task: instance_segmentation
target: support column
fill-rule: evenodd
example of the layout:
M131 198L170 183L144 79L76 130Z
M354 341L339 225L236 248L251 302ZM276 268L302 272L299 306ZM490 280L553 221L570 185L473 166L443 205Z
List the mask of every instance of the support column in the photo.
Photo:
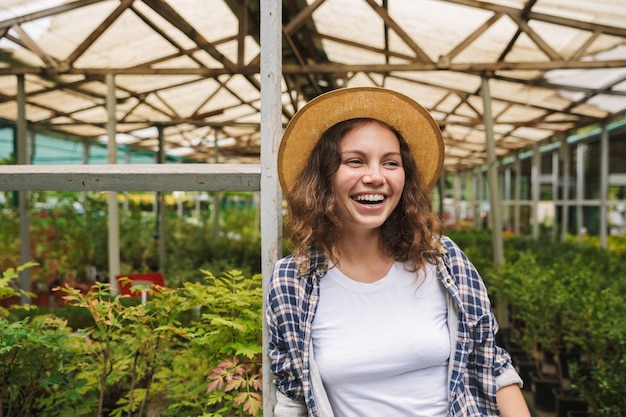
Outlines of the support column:
M277 169L277 154L282 132L281 77L282 77L282 2L277 0L266 0L261 2L260 17L261 60L260 67L261 91L261 175L260 183L261 195L261 227L263 308L265 307L270 277L275 263L282 254L282 195L278 180ZM267 323L263 317L263 416L272 417L275 400L275 386L272 382L272 375L267 355L268 350Z
M521 214L521 206L520 208L521 200L522 171L522 165L520 155L518 151L514 164L515 175L514 206L514 233L516 236L520 236Z
M503 223L504 227L508 230L512 230L511 223L511 214L510 216L512 206L511 179L511 167L507 166L504 171L504 188L503 195L504 201L508 201L508 204L503 204L503 210L507 211L503 215Z
M21 165L27 165L31 163L30 152L30 137L28 130L26 116L26 103L25 80L24 75L17 75L17 105L18 116L16 133L17 149L17 163ZM30 222L28 208L28 191L16 191L19 214L20 257L20 264L33 261L30 246ZM31 291L31 281L32 273L30 267L19 273L19 280L21 289L25 291ZM22 294L21 299L22 305L30 304L31 300L28 296Z
M462 201L461 180L460 173L456 172L453 177L454 191L454 223L459 224L462 219L461 216L461 209L462 211L461 202Z
M472 196L472 205L474 213L474 228L478 229L482 229L481 220L482 189L481 185L480 176L481 174L479 169L472 170L472 185L473 189Z
M213 234L214 238L218 238L220 234L220 211L221 195L219 191L213 191ZM219 130L216 130L214 137L214 162L215 164L219 163L219 148L218 144Z
M116 276L120 274L121 267L119 241L119 213L118 192L108 191L108 233L109 283L111 286L111 293L114 295L119 293ZM107 96L106 105L108 116L107 130L108 134L108 143L107 147L108 153L108 164L117 164L116 124L116 105L115 80L113 74L106 74Z
M608 245L608 224L607 213L608 209L607 205L608 195L609 156L609 135L606 123L603 123L600 141L600 222L600 242L602 247L606 248Z
M158 224L157 231L158 255L158 270L162 273L164 273L166 261L166 215L165 192L160 190L157 194L157 220ZM163 132L164 128L163 126L158 126L158 140L157 163L160 164L165 164L164 136Z
M444 196L445 182L445 170L443 170L437 182L437 188L439 208L439 217L442 225L445 226L446 219L445 218Z
M556 242L557 236L557 228L558 230L556 219L556 202L559 198L558 197L559 162L559 155L557 151L552 151L552 179L551 177L552 184L552 199L554 206L554 216L552 229L551 234L551 240Z
M561 195L562 207L561 232L561 241L565 243L569 228L569 189L571 165L571 157L569 144L566 137L561 140L560 152L563 163L562 182L562 197Z
M576 209L577 217L576 221L577 229L578 242L582 243L584 221L583 223L583 207L582 203L584 199L584 151L587 145L582 143L578 143L576 149L577 153L576 168Z
M483 75L482 80L481 93L483 100L483 119L485 127L487 155L488 183L490 196L490 208L492 231L492 240L494 256L494 262L497 267L504 263L504 258L502 228L502 214L498 180L498 169L495 148L495 141L493 131L493 121L491 107L491 101L489 85L489 81L487 77Z
M541 165L541 156L538 145L534 144L532 150L531 182L532 225L532 235L534 239L538 239L539 235L539 220L538 211L540 195Z

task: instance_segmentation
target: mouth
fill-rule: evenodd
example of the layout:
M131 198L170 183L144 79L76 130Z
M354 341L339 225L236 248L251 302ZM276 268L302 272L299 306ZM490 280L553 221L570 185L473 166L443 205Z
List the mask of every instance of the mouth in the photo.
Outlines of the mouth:
M371 205L371 206L380 204L385 200L386 196L381 194L362 194L351 197L353 200L361 204L367 205Z

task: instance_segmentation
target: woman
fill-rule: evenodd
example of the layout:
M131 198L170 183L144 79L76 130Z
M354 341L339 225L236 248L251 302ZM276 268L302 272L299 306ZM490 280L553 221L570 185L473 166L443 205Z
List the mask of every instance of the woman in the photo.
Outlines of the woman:
M295 253L277 262L270 284L266 311L269 333L269 354L277 388L275 416L346 417L530 416L520 390L521 380L513 368L509 354L494 344L497 324L481 277L463 253L450 239L438 235L439 225L429 194L440 174L444 155L442 136L435 121L418 103L395 91L377 88L357 88L332 91L311 101L296 114L285 130L278 157L279 178L288 199L289 215L286 223Z

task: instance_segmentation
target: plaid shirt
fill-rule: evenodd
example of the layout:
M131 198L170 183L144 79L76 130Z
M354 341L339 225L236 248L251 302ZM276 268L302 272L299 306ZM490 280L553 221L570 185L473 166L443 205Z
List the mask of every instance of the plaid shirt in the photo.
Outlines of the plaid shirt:
M513 383L521 384L521 380L514 371L509 354L495 345L495 335L498 328L484 284L478 272L458 246L444 235L441 240L444 249L437 270L438 277L448 292L456 317L449 315L449 325L456 323L456 333L451 331L453 347L449 367L449 417L499 416L496 401L496 390L501 386ZM319 281L327 272L327 263L323 254L312 254L308 267L301 268L293 255L282 259L277 262L270 284L266 314L269 332L269 355L277 389L292 400L304 400L309 417L326 417L332 414L327 404L323 404L314 393L312 379L310 350L311 342L311 328L319 295Z

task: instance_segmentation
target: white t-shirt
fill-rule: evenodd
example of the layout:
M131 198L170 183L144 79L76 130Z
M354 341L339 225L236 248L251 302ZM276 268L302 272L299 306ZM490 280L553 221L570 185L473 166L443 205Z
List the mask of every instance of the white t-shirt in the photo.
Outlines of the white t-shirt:
M447 307L445 290L437 278L434 267L429 266L426 273L415 274L405 270L402 263L396 262L385 277L373 283L363 283L352 280L333 267L320 281L320 298L312 328L313 352L327 393L336 417L435 417L447 415L448 389L448 364L450 353L450 342L447 324Z

